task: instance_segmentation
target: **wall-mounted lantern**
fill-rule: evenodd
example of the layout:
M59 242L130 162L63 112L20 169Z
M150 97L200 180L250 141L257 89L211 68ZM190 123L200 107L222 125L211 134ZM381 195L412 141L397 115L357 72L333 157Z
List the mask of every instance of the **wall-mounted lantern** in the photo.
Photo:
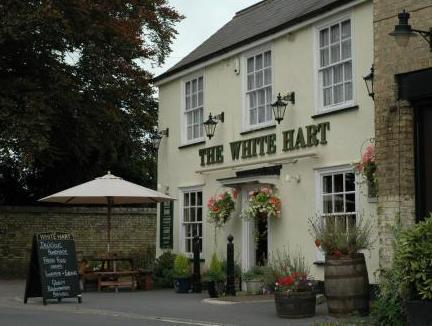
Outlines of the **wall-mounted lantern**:
M213 116L210 112L208 120L203 123L204 125L205 131L208 138L211 139L214 135L215 130L217 125L219 121L222 123L224 122L224 112L220 113L220 114Z
M363 78L365 82L369 97L370 96L374 101L374 65L372 65L370 69L370 73L367 75L363 77Z
M395 26L395 30L388 34L395 37L396 41L399 46L405 47L408 45L410 37L415 37L419 34L428 42L430 47L430 51L432 52L432 27L427 31L420 30L414 29L408 24L409 20L410 14L404 10L398 14L399 23Z
M167 129L164 129L157 131L156 135L154 135L152 140L153 146L153 148L157 150L159 149L162 137L164 136L168 137L169 135L169 128L165 128Z
M283 96L282 97L280 93L278 94L276 102L275 102L271 104L273 111L274 117L278 124L283 120L286 109L288 102L290 102L295 105L295 92L290 92L286 94L288 95Z

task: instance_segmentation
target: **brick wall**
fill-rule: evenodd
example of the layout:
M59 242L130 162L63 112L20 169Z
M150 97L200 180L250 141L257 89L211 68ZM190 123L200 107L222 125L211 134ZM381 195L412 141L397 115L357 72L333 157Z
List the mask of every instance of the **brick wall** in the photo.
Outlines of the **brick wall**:
M2 206L0 210L0 276L15 277L23 277L27 272L33 234L41 232L58 231L69 232L74 235L77 253L78 257L100 255L106 252L107 244L107 208L59 207L12 207ZM150 248L154 248L156 239L156 208L114 208L112 212L111 226L111 252L126 254L139 251L144 253Z
M392 259L392 248L393 234L392 227L399 217L403 226L411 225L415 220L415 190L413 108L406 102L397 100L397 85L395 81L395 74L427 68L432 66L432 56L427 42L420 36L411 39L407 48L398 47L393 37L387 34L393 30L398 20L396 15L403 9L411 13L410 24L417 29L429 30L431 25L432 9L431 0L374 0L374 53L375 75L375 115L377 175L379 188L378 211L379 217L380 267L389 267Z

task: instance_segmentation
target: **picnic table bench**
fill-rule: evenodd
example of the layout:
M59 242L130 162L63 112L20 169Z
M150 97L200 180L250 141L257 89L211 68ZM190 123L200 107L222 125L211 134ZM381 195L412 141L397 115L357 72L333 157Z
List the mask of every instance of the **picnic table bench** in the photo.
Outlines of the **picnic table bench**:
M139 272L131 270L129 271L108 271L94 272L97 277L97 283L98 291L105 287L110 288L115 288L116 290L119 288L131 288L133 291L136 287L136 277Z

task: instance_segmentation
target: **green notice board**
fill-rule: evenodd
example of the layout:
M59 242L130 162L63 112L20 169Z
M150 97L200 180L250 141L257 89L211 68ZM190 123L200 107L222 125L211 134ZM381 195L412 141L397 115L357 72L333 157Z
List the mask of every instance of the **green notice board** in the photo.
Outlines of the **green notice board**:
M173 249L173 200L168 202L164 202L160 203L160 249Z

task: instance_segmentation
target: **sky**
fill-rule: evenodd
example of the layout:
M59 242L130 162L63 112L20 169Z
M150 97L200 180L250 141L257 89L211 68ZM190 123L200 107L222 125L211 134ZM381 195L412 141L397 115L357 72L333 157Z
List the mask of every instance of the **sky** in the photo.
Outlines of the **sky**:
M185 18L175 26L178 34L171 47L172 51L170 55L166 60L165 64L161 67L154 67L150 69L156 76L166 71L188 54L225 24L232 19L236 12L256 3L261 0L169 0L170 5L177 9Z

